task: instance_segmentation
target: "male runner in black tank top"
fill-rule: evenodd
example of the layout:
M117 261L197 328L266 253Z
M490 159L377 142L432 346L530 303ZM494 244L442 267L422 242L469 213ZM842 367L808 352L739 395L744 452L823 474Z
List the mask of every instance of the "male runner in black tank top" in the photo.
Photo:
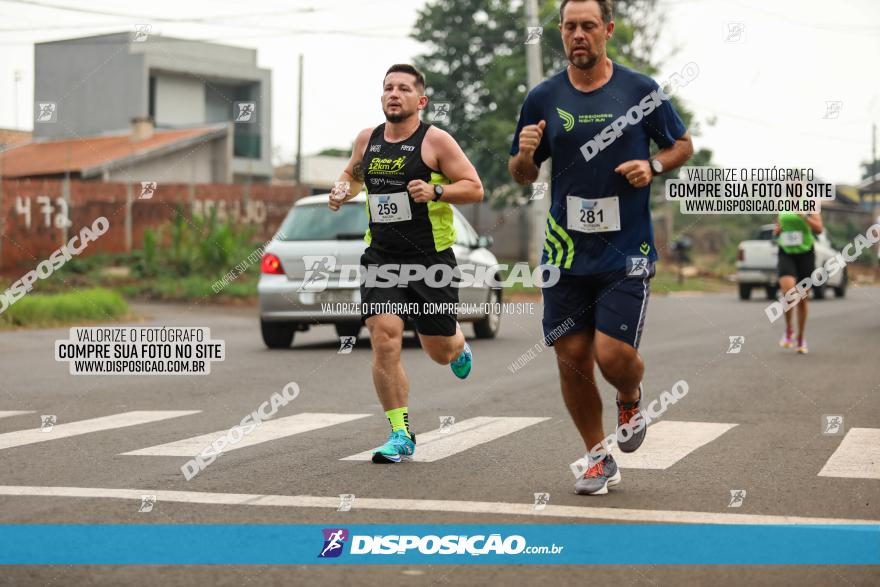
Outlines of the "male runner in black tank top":
M365 268L409 264L426 266L456 264L452 246L455 240L450 204L476 203L483 199L483 189L478 174L457 143L447 132L420 121L419 112L427 107L424 76L411 65L393 65L386 74L381 101L387 123L362 130L355 140L351 159L340 177L340 184L348 184L348 190L338 187L330 193L329 208L335 211L347 200L367 187L369 227L365 239L369 244L360 261ZM471 352L457 323L455 312L437 313L426 307L431 304L445 304L450 307L458 301L458 290L450 284L443 287L432 287L423 281L409 280L406 287L371 287L368 283L361 286L362 317L370 332L374 357L372 373L378 396L391 425L388 441L373 453L373 463L394 463L410 460L415 450L415 436L409 431L408 406L409 383L400 360L404 319L409 316L414 321L423 350L437 363L450 365L455 375L463 379L471 370Z

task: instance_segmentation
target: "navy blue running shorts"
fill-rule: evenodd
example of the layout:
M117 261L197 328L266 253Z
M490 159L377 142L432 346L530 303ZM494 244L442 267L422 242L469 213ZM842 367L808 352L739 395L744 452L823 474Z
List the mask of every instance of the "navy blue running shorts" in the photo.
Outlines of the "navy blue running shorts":
M576 331L597 329L603 333L638 348L644 324L650 288L650 280L655 274L655 263L649 263L644 275L628 276L627 270L623 269L584 276L563 274L555 285L543 289L544 310L542 323L545 341L550 347L556 339Z

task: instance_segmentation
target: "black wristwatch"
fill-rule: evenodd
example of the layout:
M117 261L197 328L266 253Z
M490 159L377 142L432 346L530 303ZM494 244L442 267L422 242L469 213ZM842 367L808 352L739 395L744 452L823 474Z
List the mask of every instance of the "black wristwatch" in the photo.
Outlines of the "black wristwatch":
M434 187L434 196L433 201L438 201L442 196L444 192L443 186L439 184L435 184Z

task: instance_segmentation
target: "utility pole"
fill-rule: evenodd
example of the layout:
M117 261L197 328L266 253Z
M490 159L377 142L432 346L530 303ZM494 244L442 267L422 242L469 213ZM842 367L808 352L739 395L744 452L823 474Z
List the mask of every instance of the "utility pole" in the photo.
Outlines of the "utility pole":
M876 185L878 181L877 174L878 174L877 163L877 126L874 122L872 125L872 146L871 173L868 186L872 186L871 224L878 222L877 209L877 192ZM878 254L874 256L873 262L876 266L880 261L880 244L878 244Z
M877 165L877 156L876 152L877 144L877 126L875 122L872 126L872 149L871 172L871 184L877 181L877 177L878 172ZM872 189L872 220L875 220L877 201L877 189Z
M19 84L22 79L22 74L21 70L16 69L14 72L14 125L13 125L15 129L20 129L19 122L18 110L19 98Z
M295 179L297 184L301 183L302 173L302 143L303 99L303 55L299 54L298 89L298 101L297 124L297 139L295 169Z
M533 266L539 265L544 241L544 228L551 201L550 178L549 165L545 164L541 168L536 182L547 183L544 198L530 201L530 216L528 262ZM530 90L543 81L542 52L541 42L526 45L527 71L527 82ZM525 5L526 18L528 27L540 27L537 0L526 0Z

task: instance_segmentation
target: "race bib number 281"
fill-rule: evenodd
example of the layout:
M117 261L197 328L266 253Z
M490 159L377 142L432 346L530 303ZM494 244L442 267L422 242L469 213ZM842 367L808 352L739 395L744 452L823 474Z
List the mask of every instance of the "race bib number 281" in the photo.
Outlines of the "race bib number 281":
M619 231L620 227L619 200L618 196L596 199L587 199L569 195L567 199L567 229L588 233Z

